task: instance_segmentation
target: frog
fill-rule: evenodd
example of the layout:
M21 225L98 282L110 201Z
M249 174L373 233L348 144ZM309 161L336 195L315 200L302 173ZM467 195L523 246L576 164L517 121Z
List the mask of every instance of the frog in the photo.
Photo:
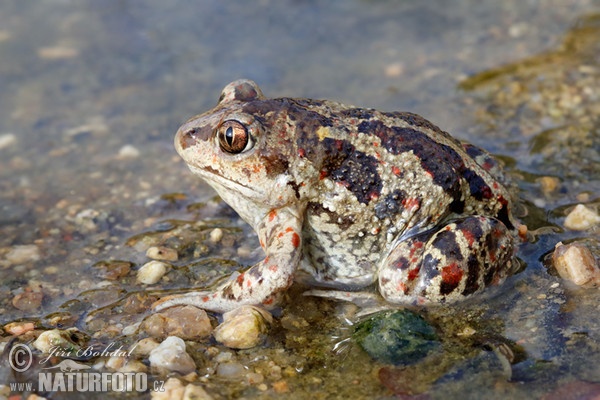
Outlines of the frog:
M375 287L387 303L408 306L444 305L471 298L490 286L498 285L514 272L519 224L513 215L513 199L500 162L479 147L461 142L425 118L410 112L388 112L346 105L335 101L298 98L266 98L255 81L240 79L226 85L215 108L186 121L175 134L175 148L192 172L207 182L255 231L265 255L263 260L248 268L235 273L215 288L164 297L154 304L155 311L177 305L190 305L215 312L226 312L244 305L274 308L296 280L315 288L350 293Z

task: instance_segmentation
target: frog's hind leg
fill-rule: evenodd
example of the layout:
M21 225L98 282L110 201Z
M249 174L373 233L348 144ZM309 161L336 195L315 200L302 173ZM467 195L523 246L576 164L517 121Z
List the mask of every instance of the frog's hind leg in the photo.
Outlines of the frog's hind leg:
M438 230L429 231L404 240L397 244L379 268L379 289L383 297L390 302L406 304L437 304L457 301L483 289L487 286L500 283L512 270L514 250L512 235L508 231L504 224L497 219L477 216L470 216L454 220Z

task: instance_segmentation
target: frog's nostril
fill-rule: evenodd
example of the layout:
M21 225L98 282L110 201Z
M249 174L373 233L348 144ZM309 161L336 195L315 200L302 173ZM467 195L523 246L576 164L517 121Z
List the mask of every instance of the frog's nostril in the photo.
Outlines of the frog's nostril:
M198 130L195 128L191 128L181 132L179 136L180 146L183 149L185 149L192 146L196 144L198 134Z

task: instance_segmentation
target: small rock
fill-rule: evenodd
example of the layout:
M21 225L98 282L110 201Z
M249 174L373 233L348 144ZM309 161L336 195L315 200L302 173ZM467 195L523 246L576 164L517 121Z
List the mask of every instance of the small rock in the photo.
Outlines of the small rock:
M8 134L1 134L0 137L0 149L2 149L10 146L16 143L16 135L15 135L11 133L6 133Z
M542 190L545 194L549 194L553 192L557 189L560 182L558 178L550 176L544 176L538 179L538 181Z
M51 47L42 47L38 49L37 54L39 58L44 59L50 60L69 59L73 58L79 55L79 50L75 48L71 47L63 46L55 46Z
M156 400L176 400L183 399L185 388L180 380L176 378L168 378L163 387L164 391L159 391L151 390L151 399Z
M209 238L211 242L216 243L220 242L224 235L223 230L219 228L214 228L210 233Z
M600 271L597 261L588 247L580 243L574 243L565 245L560 242L555 246L553 257L553 263L561 278L572 282L579 286L594 287L600 285Z
M93 209L84 209L76 214L73 220L80 230L87 233L92 232L106 228L108 226L109 214L105 211L101 211Z
M280 394L283 393L288 393L289 391L289 387L287 381L283 380L275 382L272 385L273 389L275 392Z
M12 305L16 308L22 311L26 311L30 312L39 309L42 303L43 297L43 293L38 290L33 290L29 287L26 287L23 292L16 295L12 300Z
M362 348L374 359L388 364L403 365L412 364L422 359L431 351L439 347L440 343L434 328L417 313L407 310L394 311L378 313L357 325L353 336Z
M41 259L40 253L38 247L35 245L18 245L11 248L5 256L6 260L13 264L13 265L26 263L27 262L37 261Z
M55 329L42 332L32 345L37 349L44 353L48 353L52 350L58 348L65 350L71 351L74 349L78 349L82 346L78 342L82 339L83 335L77 328L70 328L65 330Z
M393 78L401 76L404 72L405 68L403 63L399 62L398 62L387 65L385 68L385 76Z
M157 283L166 273L168 269L169 265L165 263L158 261L153 260L145 264L138 270L137 277L138 282L149 285Z
M246 374L246 378L249 384L252 385L257 385L263 383L264 379L264 376L260 373L250 372Z
M157 347L153 350L150 353L149 359L151 367L162 374L166 374L170 372L177 372L184 375L195 371L196 367L193 359L186 351L186 346L183 340L174 336L169 336Z
M146 257L156 260L176 262L178 258L178 254L176 250L170 248L159 246L161 247L155 246L151 246L146 252Z
M209 317L205 311L196 307L190 306L175 306L167 309L159 313L154 314L144 320L142 327L150 336L160 338L168 336L176 336L185 339L195 339L207 337L212 333L212 326Z
M146 338L139 340L136 344L131 347L133 347L132 354L141 356L146 358L150 354L152 350L153 350L160 345L154 339L150 338Z
M117 280L128 275L133 265L131 262L114 260L115 261L100 261L93 265L97 274L101 278L111 280Z
M572 230L585 230L589 229L600 222L600 217L597 212L587 207L582 204L578 204L567 216L565 219L564 224L565 227Z
M192 384L188 384L185 389L183 396L183 400L212 400L213 398L201 387L197 385Z
M140 153L138 149L133 146L128 144L129 145L124 145L119 151L117 157L121 159L130 158L135 158L139 157Z
M235 362L228 362L224 363L220 363L217 367L216 371L216 375L222 378L233 380L237 380L246 374L246 370L242 364Z
M4 326L4 331L11 335L18 336L35 329L35 323L30 322L21 321L23 322L13 322L9 323Z
M272 315L265 310L254 306L243 306L223 314L223 323L218 326L214 332L214 336L217 341L230 348L243 349L247 349L256 346L262 342L268 329L268 325L272 323Z

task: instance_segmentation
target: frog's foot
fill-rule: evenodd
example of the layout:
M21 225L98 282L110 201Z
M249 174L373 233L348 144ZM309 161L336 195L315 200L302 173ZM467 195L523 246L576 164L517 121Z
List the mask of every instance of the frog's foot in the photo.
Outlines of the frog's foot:
M227 282L213 291L198 291L175 295L167 296L155 302L152 306L153 310L157 311L177 305L192 305L207 310L222 313L238 308L244 305L260 305L268 309L276 305L281 296L279 294L281 290L289 286L291 279L285 271L278 271L271 274L269 282L264 282L260 271L265 268L269 268L270 260L266 260L241 273L234 273Z
M514 253L513 238L504 224L497 219L478 216L470 216L455 220L438 230L426 232L401 242L394 248L379 269L379 289L383 297L394 303L423 305L453 302L480 291L487 286L500 283L512 270L511 266Z
M243 305L250 305L261 304L267 308L274 306L279 302L279 294L274 294L260 301L254 301L252 298L247 301L234 301L223 297L223 292L220 290L212 292L204 291L187 293L183 294L166 296L153 303L152 308L155 311L160 311L167 308L178 305L190 305L207 310L222 313L238 308Z

